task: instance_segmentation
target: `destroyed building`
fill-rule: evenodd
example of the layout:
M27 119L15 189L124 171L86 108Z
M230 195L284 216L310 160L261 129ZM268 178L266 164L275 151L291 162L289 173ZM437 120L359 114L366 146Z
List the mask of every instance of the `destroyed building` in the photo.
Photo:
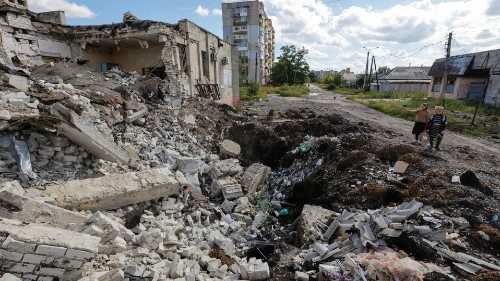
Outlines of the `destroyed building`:
M463 172L460 160L451 167L442 166L445 160L405 144L388 132L381 132L366 122L359 122L331 112L327 104L318 104L326 113L293 107L282 100L270 110L264 106L273 100L257 102L259 113L249 107L240 112L210 95L190 94L190 74L178 72L163 57L180 51L171 45L169 32L184 34L191 46L208 39L206 46L217 47L218 40L187 20L175 25L138 20L130 11L124 15L124 23L89 27L67 27L61 12L35 14L21 8L26 4L18 0L1 6L9 22L29 21L33 29L15 30L7 24L2 25L2 39L4 50L0 72L0 280L73 281L169 280L188 281L223 280L331 280L339 281L384 280L498 280L500 265L498 246L498 181L494 172L481 173ZM203 64L202 56L193 55L196 66L187 63L186 71L196 76L205 70L214 82L222 81L215 73L226 69L218 65ZM132 64L141 55L159 56L165 71ZM496 159L475 154L475 164L485 166ZM469 157L471 149L459 148L460 157ZM138 47L126 34L136 34ZM109 38L120 38L118 44Z
M175 24L171 24L147 20L140 20L134 17L124 17L124 22L120 23L94 26L67 26L63 11L35 13L28 10L27 1L6 1L0 2L1 48L1 62L6 65L23 66L37 66L45 63L69 59L75 59L97 71L105 72L117 65L127 71L134 71L141 75L148 75L169 81L168 93L182 97L199 95L209 97L227 104L235 104L238 100L238 61L237 50L230 44L188 20L182 20Z

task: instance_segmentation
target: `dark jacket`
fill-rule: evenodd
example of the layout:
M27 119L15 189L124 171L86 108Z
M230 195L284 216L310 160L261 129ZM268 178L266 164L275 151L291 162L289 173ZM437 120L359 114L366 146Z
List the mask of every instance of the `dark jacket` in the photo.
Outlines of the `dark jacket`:
M438 135L436 134L440 134L442 135L444 130L446 129L447 123L447 118L445 115L439 114L433 114L427 123L427 130L430 137L434 137Z

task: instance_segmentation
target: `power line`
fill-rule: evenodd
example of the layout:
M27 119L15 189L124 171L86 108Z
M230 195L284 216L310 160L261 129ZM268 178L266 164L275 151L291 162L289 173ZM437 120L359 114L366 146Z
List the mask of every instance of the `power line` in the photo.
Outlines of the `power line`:
M456 45L467 53L471 53L471 51L466 49L460 45L456 39L454 38L452 39L453 41Z

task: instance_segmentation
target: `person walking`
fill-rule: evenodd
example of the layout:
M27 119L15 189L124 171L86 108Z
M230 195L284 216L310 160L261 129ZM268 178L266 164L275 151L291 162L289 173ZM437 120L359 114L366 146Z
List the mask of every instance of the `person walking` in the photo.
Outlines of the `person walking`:
M435 143L435 149L439 151L440 149L439 147L443 138L444 131L447 125L447 118L444 114L444 108L441 106L436 106L433 114L430 118L427 124L427 130L429 135L430 145L430 149L434 149L434 141Z
M424 133L430 116L428 108L428 105L424 103L425 104L422 104L420 109L412 111L410 111L414 114L416 114L416 118L412 132L413 135L415 135L415 141L411 143L416 145L420 143L419 141L422 133Z

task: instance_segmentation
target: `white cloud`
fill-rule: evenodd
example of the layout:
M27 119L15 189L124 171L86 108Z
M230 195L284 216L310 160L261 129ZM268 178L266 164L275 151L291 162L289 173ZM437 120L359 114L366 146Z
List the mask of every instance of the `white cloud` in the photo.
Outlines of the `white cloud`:
M500 24L500 0L415 0L410 3L381 8L377 1L369 5L342 7L327 0L263 0L268 15L272 18L278 46L289 44L304 46L310 50L308 58L312 68L340 69L351 66L355 71L363 71L366 58L366 53L362 46L372 47L379 46L373 53L377 58L377 65L400 66L430 64L437 58L444 56L445 35L450 31L454 31L454 37L460 44L461 48L454 44L452 48L452 54L461 54L469 50L473 52L500 47Z
M204 17L209 15L209 9L206 8L200 5L198 5L195 11L195 13L199 15Z
M213 9L212 12L213 15L216 16L221 16L222 14L222 10L220 9Z
M42 12L58 10L63 10L68 18L94 18L96 15L91 9L84 5L65 0L29 0L28 5L29 3L29 9L35 12Z

